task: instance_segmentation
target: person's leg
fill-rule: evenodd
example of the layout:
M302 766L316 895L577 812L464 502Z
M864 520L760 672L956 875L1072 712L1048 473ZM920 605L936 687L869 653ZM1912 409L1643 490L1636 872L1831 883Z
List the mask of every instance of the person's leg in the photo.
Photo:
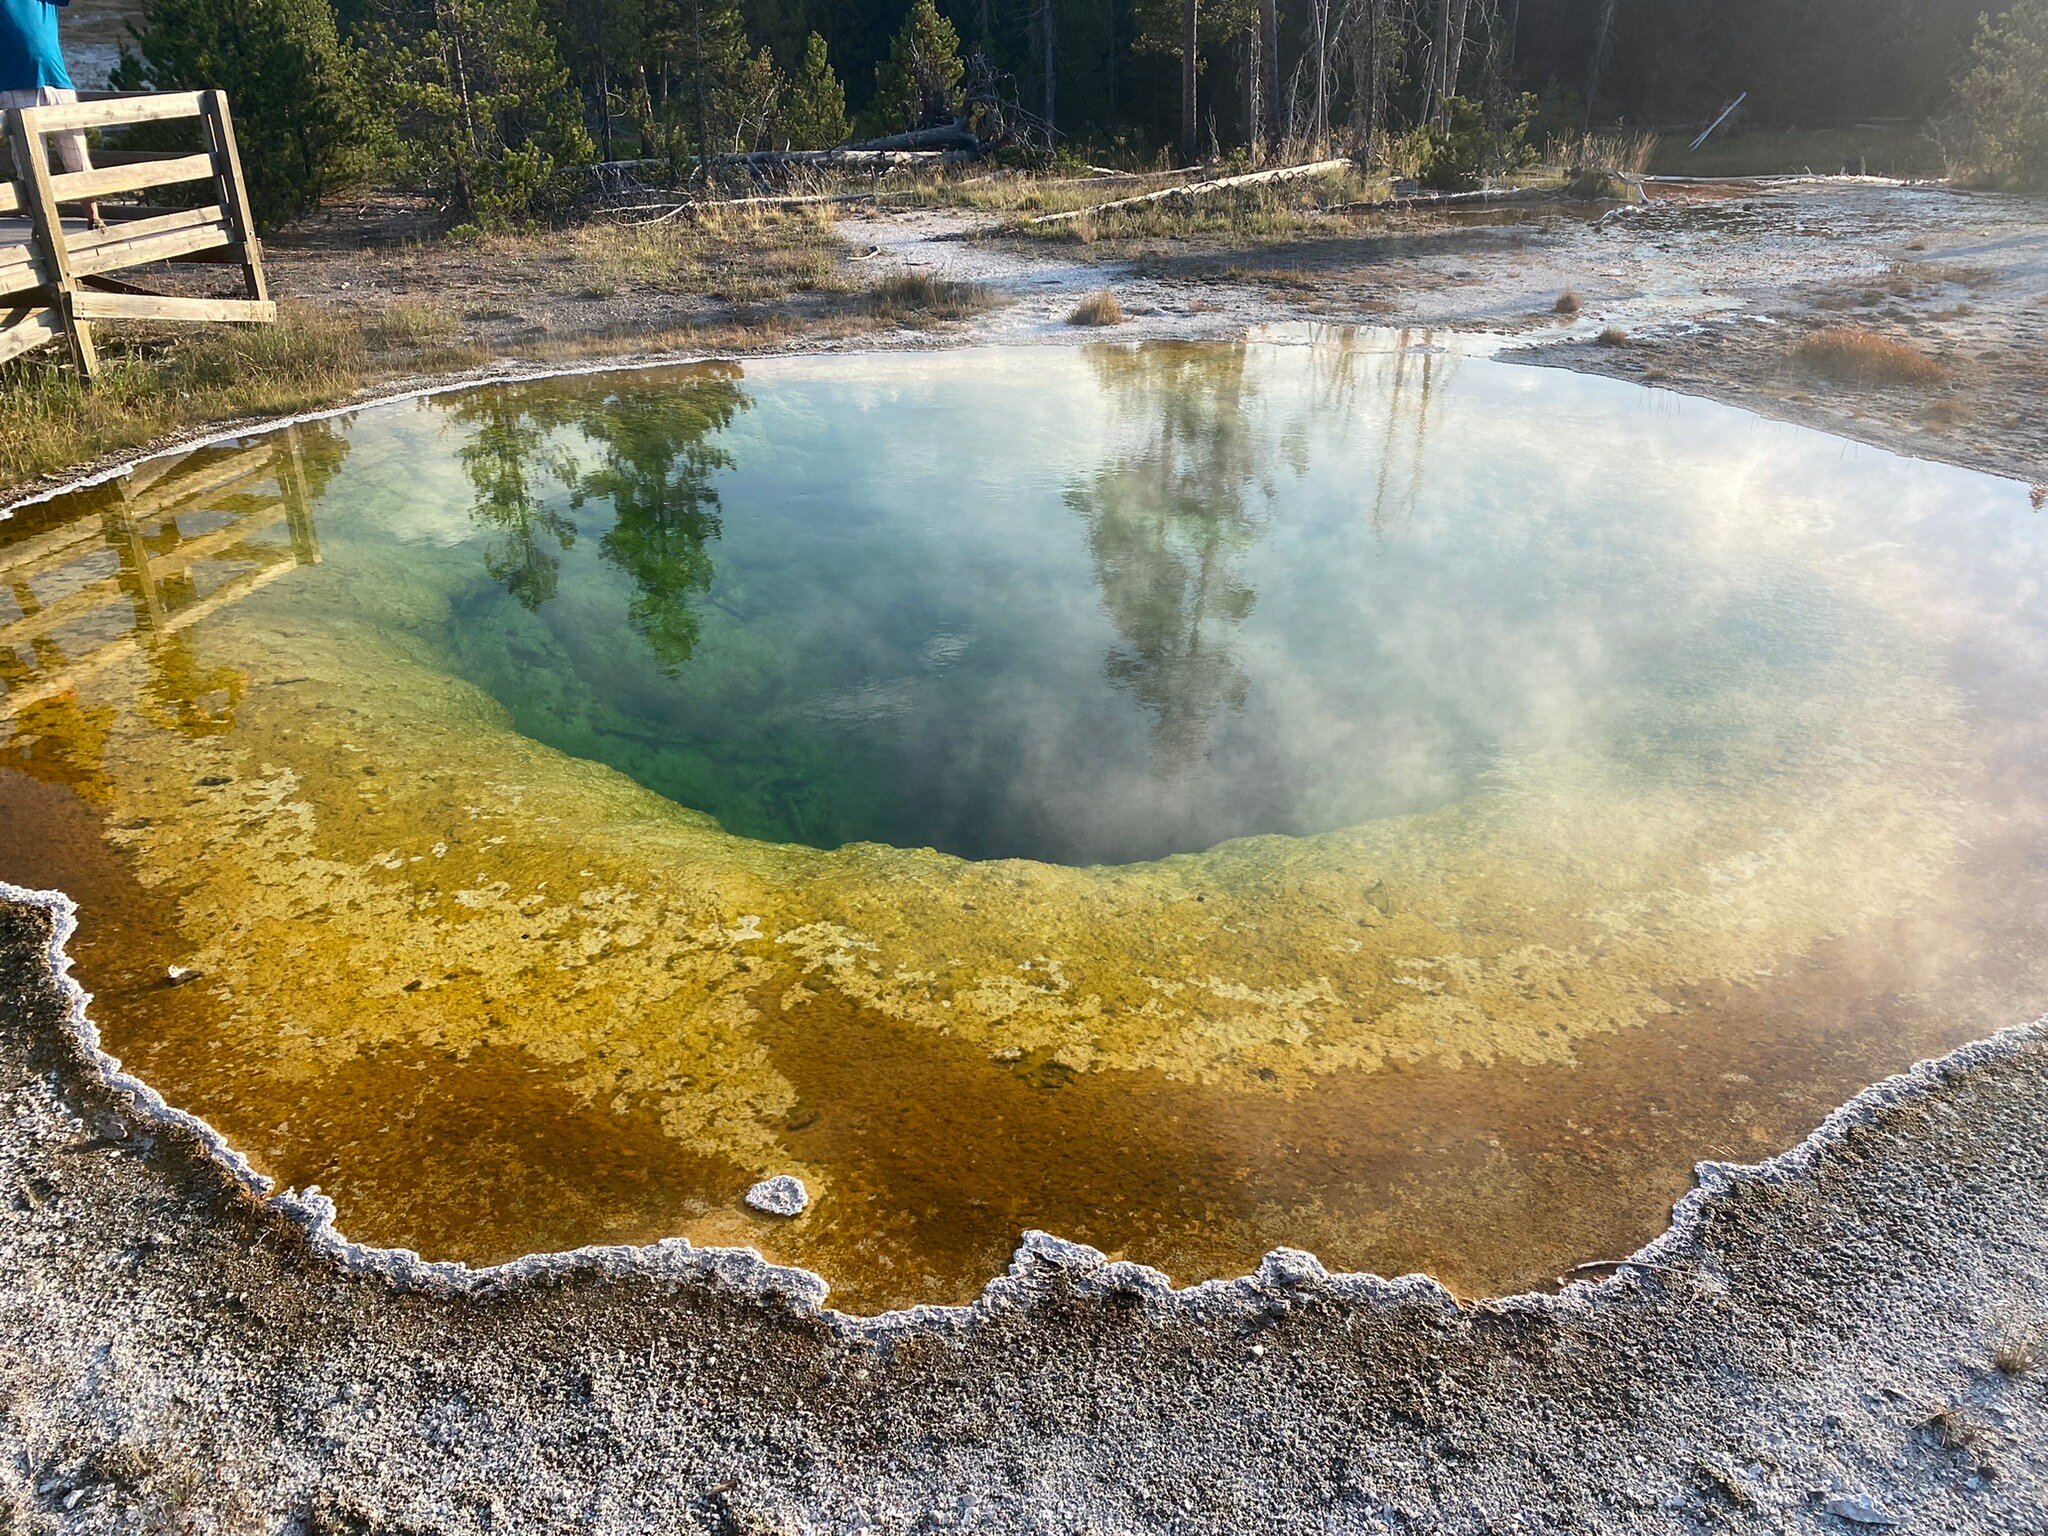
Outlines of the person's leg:
M70 130L51 135L58 163L65 172L80 172L92 169L86 134L81 130ZM77 103L76 90L54 87L45 87L36 92L35 105L65 105ZM100 227L102 223L97 201L87 201L86 208L88 218L94 227Z

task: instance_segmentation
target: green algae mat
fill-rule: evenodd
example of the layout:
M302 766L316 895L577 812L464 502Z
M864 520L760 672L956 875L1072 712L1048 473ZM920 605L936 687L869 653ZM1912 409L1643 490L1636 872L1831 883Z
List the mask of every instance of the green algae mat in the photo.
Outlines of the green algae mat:
M2048 1007L2048 531L2021 487L1622 384L1330 331L1308 342L992 349L724 363L508 384L397 402L166 458L0 520L0 879L69 891L82 910L73 953L109 1051L282 1182L324 1189L354 1239L482 1263L530 1251L682 1235L813 1267L853 1310L970 1297L1034 1226L1195 1279L1242 1272L1279 1244L1346 1268L1423 1269L1470 1293L1523 1289L1652 1236L1697 1160L1775 1152L1865 1081ZM814 1203L794 1221L753 1214L739 1197L773 1173L801 1176Z

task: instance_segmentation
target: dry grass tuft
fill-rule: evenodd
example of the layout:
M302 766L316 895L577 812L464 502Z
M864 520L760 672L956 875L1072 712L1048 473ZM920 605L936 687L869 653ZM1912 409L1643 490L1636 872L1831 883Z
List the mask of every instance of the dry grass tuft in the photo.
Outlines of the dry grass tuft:
M1116 295L1108 289L1101 289L1085 295L1068 317L1068 323L1075 326L1104 327L1119 325L1125 321L1126 315Z
M1630 339L1627 332L1616 327L1608 326L1601 331L1596 339L1599 345L1607 347L1623 347L1629 345Z
M1581 302L1575 291L1567 290L1558 297L1553 306L1553 312L1559 315L1574 316L1580 312Z
M1635 176L1643 174L1660 143L1655 133L1615 131L1565 136L1553 139L1546 145L1543 157L1550 164L1578 168L1581 172L1624 173Z
M1873 331L1852 326L1830 326L1810 333L1796 344L1793 355L1809 369L1840 379L1867 384L1892 383L1930 385L1947 381L1952 371L1944 364L1906 342Z
M1973 1449L1982 1438L1982 1430L1958 1405L1941 1409L1924 1421L1922 1427L1943 1449L1953 1451Z
M2008 1338L2001 1341L1996 1347L1993 1354L1993 1364L2000 1373L2009 1377L2025 1375L2033 1369L2035 1362L2033 1348L2027 1340L2016 1338Z
M830 219L812 209L770 210L710 205L688 217L640 224L593 222L567 232L482 237L485 247L508 254L529 255L538 247L565 247L585 282L584 295L602 299L631 292L706 292L732 303L762 303L802 293L843 291L852 285L839 263L839 243Z
M909 271L886 276L862 296L863 307L875 317L900 322L967 319L990 308L995 303L994 294L980 284L942 278L922 271Z

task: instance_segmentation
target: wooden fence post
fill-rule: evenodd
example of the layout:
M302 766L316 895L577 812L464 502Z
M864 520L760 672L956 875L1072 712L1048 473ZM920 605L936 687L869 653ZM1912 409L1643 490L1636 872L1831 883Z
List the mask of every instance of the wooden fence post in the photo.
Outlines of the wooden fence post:
M202 93L202 115L211 152L215 160L221 206L228 212L237 232L248 296L257 301L269 300L261 248L248 198L226 94L218 89Z
M25 204L51 278L52 307L56 310L75 363L82 377L89 383L98 373L98 360L88 323L74 313L74 289L61 217L53 195L47 150L36 121L36 108L18 108L11 113L14 158Z

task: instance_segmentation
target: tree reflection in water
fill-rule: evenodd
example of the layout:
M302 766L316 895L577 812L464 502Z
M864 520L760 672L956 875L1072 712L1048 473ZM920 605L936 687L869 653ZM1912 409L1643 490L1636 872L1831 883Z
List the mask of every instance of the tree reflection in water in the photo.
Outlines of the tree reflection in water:
M733 467L732 457L714 440L751 402L740 388L737 364L710 364L695 371L684 389L562 381L551 388L496 389L447 397L443 406L466 433L458 456L475 494L472 517L498 534L484 552L485 567L525 608L536 611L558 594L561 553L572 547L580 531L576 515L596 499L609 505L614 521L598 542L604 558L635 583L627 617L665 671L672 675L691 658L701 632L693 601L709 592L716 570L707 547L723 533L714 475ZM596 450L597 463L588 467L569 431Z
M1106 657L1107 674L1133 694L1152 715L1155 768L1171 777L1204 757L1211 721L1220 710L1243 707L1248 681L1233 655L1232 640L1257 600L1239 567L1271 515L1273 488L1260 463L1265 440L1253 410L1258 391L1246 374L1247 347L1160 343L1090 348L1087 356L1107 401L1143 433L1139 447L1104 465L1067 493L1068 504L1085 519L1098 588L1121 642Z
M671 675L690 658L700 634L693 599L709 592L716 571L705 546L722 535L720 504L712 476L733 467L733 457L714 440L751 403L738 387L738 365L730 365L678 396L624 395L578 423L603 449L603 463L578 481L571 504L580 507L590 495L609 498L616 521L599 546L609 561L632 578L638 591L629 608L630 620Z
M441 402L453 421L467 429L457 457L476 494L471 517L497 534L483 552L484 567L522 606L535 611L558 594L560 552L574 545L575 523L543 499L545 482L574 483L575 461L550 439L569 414L565 397L495 388L443 397Z

